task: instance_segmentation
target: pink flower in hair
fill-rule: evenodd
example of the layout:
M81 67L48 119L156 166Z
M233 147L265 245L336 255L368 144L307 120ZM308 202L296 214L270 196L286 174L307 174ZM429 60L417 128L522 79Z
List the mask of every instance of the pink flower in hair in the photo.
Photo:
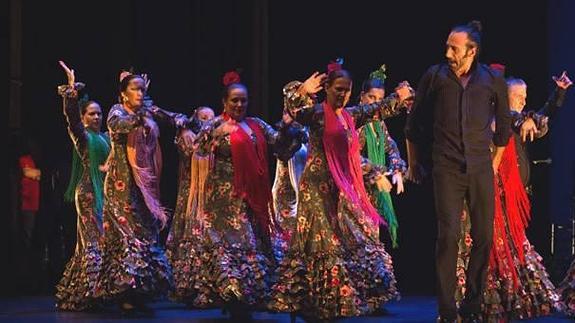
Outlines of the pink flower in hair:
M239 74L235 71L228 71L230 72L226 72L223 77L223 85L225 86L229 86L230 84L239 83L240 83L241 79Z
M335 71L342 70L343 60L342 58L338 58L334 61L332 61L328 64L327 69L327 73L332 73L330 72Z

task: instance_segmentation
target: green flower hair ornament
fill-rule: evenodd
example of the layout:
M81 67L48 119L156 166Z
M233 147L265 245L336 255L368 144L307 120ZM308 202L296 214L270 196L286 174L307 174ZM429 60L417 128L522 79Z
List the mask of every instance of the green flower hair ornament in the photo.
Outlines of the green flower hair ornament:
M379 69L376 70L370 73L369 78L370 79L378 79L382 82L385 82L386 78L387 78L386 73L386 65L384 64L382 64Z

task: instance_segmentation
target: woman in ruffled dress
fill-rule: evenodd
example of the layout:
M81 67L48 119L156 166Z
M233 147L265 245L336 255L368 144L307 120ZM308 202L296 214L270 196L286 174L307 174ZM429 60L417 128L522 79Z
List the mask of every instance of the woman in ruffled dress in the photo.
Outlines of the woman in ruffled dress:
M274 240L274 253L277 261L280 262L288 247L292 234L296 227L297 214L298 192L299 182L306 163L308 152L307 144L308 140L307 130L301 125L296 122L292 122L291 126L294 128L299 128L302 137L299 141L302 143L300 149L287 161L277 158L275 178L272 188L272 193L276 224L278 229ZM292 81L285 85L283 89L284 99L284 106L288 94L302 85L301 81ZM313 101L310 97L310 105Z
M384 241L390 241L393 248L398 248L397 235L397 231L399 226L390 192L395 184L396 186L396 193L400 194L404 192L403 179L403 175L406 170L406 163L401 157L396 143L390 135L387 128L384 120L376 113L372 121L360 128L359 133L359 139L362 150L362 156L369 159L371 163L387 167L386 173L391 177L391 181L383 176L384 189L380 191L376 189L373 185L367 185L366 188L373 204L384 219L387 225L387 230L389 234L389 239L382 237ZM385 93L385 65L383 65L377 70L372 72L367 80L363 81L360 97L360 104L371 104L383 100Z
M109 112L107 122L112 144L112 148L108 163L108 170L105 180L105 196L103 225L104 233L103 262L98 283L98 295L106 300L117 301L122 310L129 313L151 311L145 304L154 298L165 296L172 285L172 272L164 251L158 240L160 230L165 227L168 217L167 212L160 203L160 192L159 188L162 163L161 149L159 143L159 128L154 118L165 119L181 127L188 121L185 116L167 112L155 106L144 105L144 98L149 83L144 76L127 73L122 74L119 87L121 103L114 105Z
M291 144L296 138L288 124L290 120L286 118L278 132L259 118L246 116L248 105L248 91L236 72L228 72L224 77L224 88L222 96L223 113L205 125L196 138L197 152L202 157L213 154L213 163L206 180L206 200L203 213L197 215L201 226L194 234L195 240L193 253L195 261L191 267L195 296L192 304L197 307L221 306L235 318L249 318L251 310L265 305L269 295L269 282L274 260L271 237L277 232L273 216L271 186L267 156L268 146L275 148L278 157L287 160L299 148L299 144Z
M351 93L352 80L348 72L342 69L340 63L333 63L328 66L328 75L315 73L298 88L287 96L287 108L295 121L309 128L309 146L307 163L299 184L299 199L297 209L297 224L287 252L277 270L277 281L272 289L272 297L269 310L292 313L293 320L295 312L311 320L324 320L338 317L370 314L378 310L383 303L398 296L391 258L379 240L378 227L382 220L376 209L372 206L364 186L363 173L368 172L375 183L380 185L385 169L380 166L362 165L357 128L372 120L374 114L379 110L384 118L397 113L405 106L406 99L412 95L408 84L403 84L397 88L396 92L378 103L345 108ZM308 105L308 96L321 90L325 86L326 100L319 104Z
M178 195L169 233L166 244L166 252L174 273L174 290L171 296L172 300L192 305L194 292L194 278L191 269L195 260L194 234L201 229L201 224L198 220L198 215L203 213L205 202L205 185L210 166L211 154L205 157L200 156L193 151L193 141L203 125L214 118L214 112L211 108L203 106L196 109L187 127L180 130L176 138L176 143L179 153Z
M63 310L79 311L91 309L98 304L95 296L97 280L101 264L102 217L104 196L103 188L106 165L106 160L110 151L110 142L106 133L101 132L102 116L102 110L98 102L78 99L78 91L83 88L84 84L75 82L75 74L73 69L68 68L61 60L60 64L67 74L68 84L60 86L57 90L63 99L63 112L66 119L68 132L73 144L73 157L72 172L69 184L65 194L67 200L75 203L77 215L77 240L74 254L68 263L61 279L56 288L56 308Z
M548 131L548 121L558 106L562 106L566 89L572 84L565 73L559 77L552 77L558 86L540 111L524 111L527 94L527 85L523 80L514 78L507 79L509 105L511 110L513 135L506 147L497 173L495 187L495 206L493 243L488 270L486 287L483 298L483 310L484 322L498 322L549 315L558 305L559 298L544 266L542 258L528 240L525 231L530 218L530 202L526 190L529 178L529 161L526 150L526 141L544 136ZM455 297L460 300L464 293L465 279L465 267L468 261L469 251L473 242L469 233L471 225L465 209L462 214L462 229L463 233L460 248L457 273L458 277L458 286ZM503 66L497 64L491 68L501 69Z

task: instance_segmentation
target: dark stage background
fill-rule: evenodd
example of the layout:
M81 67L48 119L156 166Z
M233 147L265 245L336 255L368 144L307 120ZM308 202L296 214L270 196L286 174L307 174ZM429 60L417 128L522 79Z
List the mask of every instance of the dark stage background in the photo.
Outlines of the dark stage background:
M420 2L398 1L278 1L262 0L228 1L203 0L191 1L59 1L55 2L12 0L2 5L0 19L7 30L1 55L9 64L9 83L2 93L13 93L7 117L10 133L23 132L35 139L40 166L43 171L43 204L38 219L38 265L31 281L21 276L13 263L18 247L14 224L17 216L12 198L1 220L0 235L4 248L0 291L4 294L50 292L73 248L75 224L73 208L61 202L61 191L69 173L71 149L55 86L65 82L65 75L56 61L61 59L76 70L76 79L85 82L90 97L100 102L106 113L115 100L119 69L132 66L152 79L150 94L159 106L173 111L190 112L192 107L209 105L220 111L221 75L231 69L241 67L243 80L250 90L250 113L273 123L280 118L282 103L281 88L289 80L302 80L315 71L324 71L327 62L337 57L345 57L344 67L353 73L355 81L354 98L362 79L384 62L388 68L388 92L398 82L407 78L414 86L428 66L442 61L446 37L452 26L478 18L484 25L483 47L480 60L487 63L498 62L507 65L507 74L523 78L529 85L528 108L540 108L554 86L551 77L566 69L575 77L574 46L575 23L569 15L575 13L575 3L568 1L433 1ZM550 135L531 146L533 160L553 156L553 165L533 166L534 208L529 237L548 263L555 279L561 276L550 254L550 227L552 215L557 216L554 221L569 225L573 181L573 123L575 99L571 92ZM405 293L431 294L434 288L434 243L436 227L429 188L407 185L407 193L395 199L400 223L400 249L392 251L401 290ZM162 188L165 205L174 207L177 180L177 156L172 143L175 131L163 126L164 170ZM402 128L406 117L400 116L387 122L405 157ZM9 178L14 178L14 168L10 166ZM567 250L568 240L559 242Z

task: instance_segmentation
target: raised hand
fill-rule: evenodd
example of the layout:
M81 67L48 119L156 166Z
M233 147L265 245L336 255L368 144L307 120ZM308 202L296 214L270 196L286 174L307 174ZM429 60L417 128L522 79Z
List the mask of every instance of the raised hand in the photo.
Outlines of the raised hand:
M66 73L68 81L68 85L73 88L74 88L75 80L75 74L74 69L72 69L68 68L66 64L62 61L60 59L59 63Z
M398 95L400 102L411 99L412 98L414 94L414 90L413 89L410 85L408 81L404 81L399 83L397 87L395 89L395 93Z
M314 94L322 90L323 86L322 85L324 82L327 76L325 73L320 74L319 72L314 72L309 78L304 81L300 88L300 91L304 94Z
M563 88L561 89L566 89L574 83L568 78L566 71L563 71L560 77L552 76L553 81L554 80L558 87Z

